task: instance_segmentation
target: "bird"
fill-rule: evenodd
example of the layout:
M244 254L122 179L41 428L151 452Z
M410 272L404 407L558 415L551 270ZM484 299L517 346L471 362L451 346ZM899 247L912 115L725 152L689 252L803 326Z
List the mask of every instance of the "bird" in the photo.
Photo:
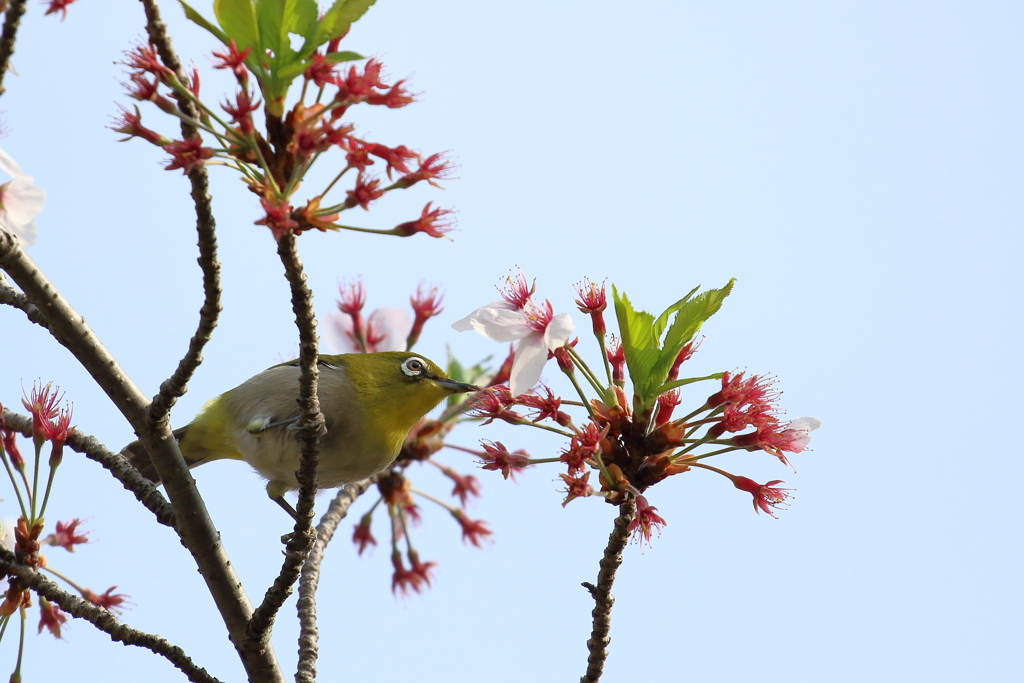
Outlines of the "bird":
M321 438L317 475L320 488L333 488L368 477L388 467L395 460L410 429L443 399L456 394L479 391L479 387L450 379L438 365L416 353L395 351L319 356L318 396L327 431ZM300 368L298 359L273 366L207 402L191 423L172 432L189 469L217 459L244 460L266 480L267 495L295 518L295 510L283 497L285 492L300 488L295 474L299 467L301 443L296 430L300 415L298 403ZM141 442L135 440L120 451L143 476L158 485L161 479Z

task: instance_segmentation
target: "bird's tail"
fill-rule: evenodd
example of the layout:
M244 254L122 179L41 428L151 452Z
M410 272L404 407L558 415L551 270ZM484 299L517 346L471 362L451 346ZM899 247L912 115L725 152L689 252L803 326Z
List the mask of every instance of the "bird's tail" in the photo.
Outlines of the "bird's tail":
M128 460L130 464L134 467L147 479L155 484L160 484L160 477L147 452L141 442L137 440L127 445L121 450L121 454ZM187 425L171 432L179 444L184 437L190 425ZM188 463L191 468L194 463Z

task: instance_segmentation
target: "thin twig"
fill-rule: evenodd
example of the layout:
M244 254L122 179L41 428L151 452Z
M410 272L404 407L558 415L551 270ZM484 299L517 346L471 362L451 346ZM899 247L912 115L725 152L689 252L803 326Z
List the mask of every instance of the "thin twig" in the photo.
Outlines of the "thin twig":
M156 486L147 480L122 456L109 450L94 437L81 433L77 428L66 440L66 445L72 449L99 463L105 468L148 509L154 514L158 523L174 528L176 519L173 508ZM32 418L4 409L3 416L7 426L29 439L32 435Z
M39 311L23 294L12 288L7 284L5 276L0 272L0 302L18 309L24 312L29 321L48 329L45 319Z
M51 335L71 352L134 428L150 455L177 515L176 529L182 542L192 555L213 597L251 682L285 683L269 643L249 639L246 630L252 607L232 566L211 518L167 425L151 425L148 419L149 400L132 381L84 321L21 248L17 237L0 228L0 268L4 269L48 321Z
M25 11L27 0L11 0L6 13L0 41L0 95L4 94L3 77L9 69L10 56L14 53L15 38L21 18Z
M298 592L297 610L300 623L299 646L298 652L299 658L295 677L296 683L314 683L316 675L316 663L318 652L318 632L316 620L316 592L318 587L321 565L326 547L331 540L339 524L347 516L348 508L371 486L389 474L388 469L369 478L347 485L340 489L316 527L316 541L302 569Z
M315 540L312 524L314 499L318 484L317 477L320 437L327 431L317 394L318 375L318 339L316 333L316 320L313 310L312 293L307 286L302 264L297 253L295 236L289 233L278 240L278 251L291 289L293 310L299 332L300 386L298 402L300 414L297 430L301 445L300 467L296 475L300 486L294 528L285 550L285 560L278 576L253 614L248 627L250 638L266 637L269 633L277 613L288 597Z
M592 611L593 625L591 637L587 642L589 654L586 673L581 679L581 683L597 683L602 675L604 664L608 655L607 647L611 640L609 636L611 620L611 612L614 601L611 590L618 568L622 561L622 554L629 537L628 526L634 517L636 509L634 500L630 498L619 506L619 512L602 558L596 586L587 582L581 584L588 590L595 601L595 606Z
M196 209L199 255L198 262L202 272L204 299L197 328L189 343L188 349L172 376L162 383L158 394L150 405L150 418L154 423L166 420L172 405L185 393L187 384L202 360L201 352L211 336L221 311L221 289L219 281L220 265L217 259L217 245L214 220L209 192L209 179L205 168L201 166L187 173L192 187L191 194ZM187 79L163 22L155 0L142 0L147 18L147 32L151 42L156 46L162 62L174 71L180 82L187 83ZM189 118L198 119L198 112L190 99L178 98L178 107ZM196 128L182 119L181 126L183 137L188 138L197 134Z
M0 574L17 577L23 585L60 607L65 612L76 618L83 619L108 635L114 641L147 649L165 658L195 683L219 683L218 679L214 678L203 668L196 665L181 648L173 645L161 637L134 629L122 623L108 611L72 594L60 589L58 585L29 567L18 562L14 552L0 545Z

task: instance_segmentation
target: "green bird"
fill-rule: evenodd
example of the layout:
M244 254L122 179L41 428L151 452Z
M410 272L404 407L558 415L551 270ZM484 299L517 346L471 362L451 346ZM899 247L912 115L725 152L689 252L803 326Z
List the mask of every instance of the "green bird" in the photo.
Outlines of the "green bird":
M333 488L371 476L389 466L397 456L410 429L430 410L452 394L479 391L478 387L450 379L435 363L410 351L320 356L318 394L327 432L320 440L318 479L321 488ZM297 360L269 368L206 403L193 422L172 432L189 468L219 459L244 460L267 480L267 495L294 516L296 511L282 497L286 491L299 489L295 471L299 470L300 444L295 428L300 417L297 403L300 368ZM138 440L121 450L133 466L154 483L161 481L146 451Z

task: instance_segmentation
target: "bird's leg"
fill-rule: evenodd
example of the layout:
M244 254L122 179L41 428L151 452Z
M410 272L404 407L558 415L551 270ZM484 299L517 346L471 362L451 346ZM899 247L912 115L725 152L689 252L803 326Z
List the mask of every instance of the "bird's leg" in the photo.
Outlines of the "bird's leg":
M293 519L297 521L297 511L284 499L283 495L281 495L270 498L285 510Z

